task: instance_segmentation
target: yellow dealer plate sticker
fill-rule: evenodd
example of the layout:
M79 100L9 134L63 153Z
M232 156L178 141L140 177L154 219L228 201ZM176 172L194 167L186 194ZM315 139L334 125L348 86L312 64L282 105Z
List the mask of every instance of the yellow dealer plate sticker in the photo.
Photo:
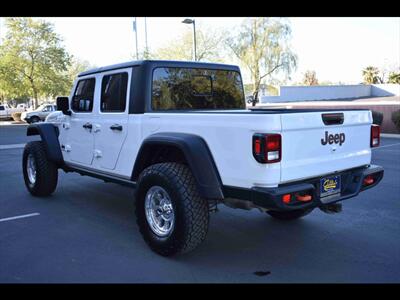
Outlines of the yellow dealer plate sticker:
M324 178L320 180L320 196L323 197L334 194L339 193L340 193L341 189L341 179L340 175L336 175L338 176L333 176Z

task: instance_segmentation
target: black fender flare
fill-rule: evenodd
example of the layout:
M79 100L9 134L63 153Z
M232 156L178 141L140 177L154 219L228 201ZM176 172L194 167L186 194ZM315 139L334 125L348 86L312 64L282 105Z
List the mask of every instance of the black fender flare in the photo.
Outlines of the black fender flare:
M207 144L202 137L192 134L168 132L152 134L144 140L140 148L137 156L132 174L132 180L136 182L142 170L146 167L145 164L147 157L152 154L148 151L149 147L157 145L163 146L164 145L175 147L182 151L196 181L200 196L207 199L211 199L220 200L224 199L221 179L211 153Z
M44 142L47 156L49 160L53 162L59 166L63 166L64 162L59 142L58 137L59 134L58 127L50 123L46 123L36 124L36 123L28 126L27 131L27 136L40 135L43 142Z

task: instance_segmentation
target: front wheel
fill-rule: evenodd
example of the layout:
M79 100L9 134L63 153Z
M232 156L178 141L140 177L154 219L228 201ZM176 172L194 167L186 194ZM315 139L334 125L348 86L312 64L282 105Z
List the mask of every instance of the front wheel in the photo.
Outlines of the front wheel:
M313 208L308 208L310 209L300 209L289 211L267 211L268 214L274 218L277 219L286 221L298 219L307 215L313 211Z
M23 175L26 187L31 194L35 196L47 196L53 193L57 185L58 177L58 169L55 164L47 159L46 151L44 143L41 141L34 141L26 144L23 154Z
M40 122L40 118L37 116L33 116L32 118L31 116L30 122L31 124Z
M138 186L136 194L136 213L137 223L145 241L153 251L164 256L171 256L180 253L186 253L196 248L205 238L208 230L209 218L208 202L199 195L195 181L191 172L188 167L182 164L174 163L159 163L146 168L141 174L138 181Z

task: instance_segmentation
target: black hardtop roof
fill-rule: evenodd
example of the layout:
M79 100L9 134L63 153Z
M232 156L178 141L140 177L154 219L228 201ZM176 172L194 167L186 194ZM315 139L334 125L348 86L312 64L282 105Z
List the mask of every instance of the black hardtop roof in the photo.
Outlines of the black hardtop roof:
M198 68L216 69L225 70L240 71L239 67L234 65L225 64L219 63L208 63L204 62L184 61L160 60L138 60L136 61L131 61L123 63L106 66L88 70L80 73L78 76L79 77L102 72L113 70L121 69L136 66L147 65L151 67L175 67Z

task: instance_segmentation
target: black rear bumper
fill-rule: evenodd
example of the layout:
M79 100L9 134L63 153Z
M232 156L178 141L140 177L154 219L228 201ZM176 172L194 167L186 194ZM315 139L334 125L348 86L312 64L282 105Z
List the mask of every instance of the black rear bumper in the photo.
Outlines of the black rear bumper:
M384 170L381 166L373 165L369 165L371 166L352 169L336 173L330 175L341 175L341 192L331 197L320 197L320 179L323 177L318 177L298 182L290 183L281 185L275 188L255 187L250 189L246 189L224 186L224 197L250 201L257 206L272 210L278 210L282 211L316 207L333 203L357 196L360 192L375 186L380 182L383 177ZM282 196L286 194L303 193L305 192L312 195L312 200L307 202L298 202L287 204L282 201ZM374 183L368 186L363 185L364 178L371 174L374 178Z

